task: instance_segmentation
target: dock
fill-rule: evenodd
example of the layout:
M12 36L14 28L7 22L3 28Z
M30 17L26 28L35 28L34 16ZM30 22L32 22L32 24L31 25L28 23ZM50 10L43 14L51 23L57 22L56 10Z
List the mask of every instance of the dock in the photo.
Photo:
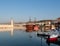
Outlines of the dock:
M22 24L16 23L15 24L13 20L11 20L10 23L5 23L1 24L0 22L0 29L20 29L25 30L27 28L23 25L25 25L25 23L20 23Z

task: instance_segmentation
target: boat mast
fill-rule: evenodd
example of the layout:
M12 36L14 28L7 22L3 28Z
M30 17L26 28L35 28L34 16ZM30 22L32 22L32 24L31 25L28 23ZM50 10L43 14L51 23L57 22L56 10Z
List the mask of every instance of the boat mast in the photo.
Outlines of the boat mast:
M29 22L31 22L31 17L29 17Z

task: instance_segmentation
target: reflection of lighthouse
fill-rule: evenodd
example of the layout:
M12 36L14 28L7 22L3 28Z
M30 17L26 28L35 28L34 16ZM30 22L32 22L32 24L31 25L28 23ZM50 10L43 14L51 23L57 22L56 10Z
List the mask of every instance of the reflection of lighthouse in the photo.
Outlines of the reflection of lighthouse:
M13 29L11 29L11 36L13 36Z

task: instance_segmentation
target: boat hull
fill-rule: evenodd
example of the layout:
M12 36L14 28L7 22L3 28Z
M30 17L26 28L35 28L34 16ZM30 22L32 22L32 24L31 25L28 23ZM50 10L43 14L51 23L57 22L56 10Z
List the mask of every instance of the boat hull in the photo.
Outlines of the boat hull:
M50 42L55 42L59 39L57 37L55 38L48 38L47 41Z

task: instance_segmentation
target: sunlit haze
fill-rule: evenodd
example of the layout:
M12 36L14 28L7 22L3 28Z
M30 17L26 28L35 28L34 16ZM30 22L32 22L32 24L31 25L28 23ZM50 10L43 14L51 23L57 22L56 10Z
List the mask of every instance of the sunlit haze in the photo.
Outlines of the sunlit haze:
M51 19L55 19L59 17L60 17L60 0L0 0L0 22L7 22L12 18L15 20L13 21L19 22L28 21L29 19L30 16L33 21L35 17L37 20Z

